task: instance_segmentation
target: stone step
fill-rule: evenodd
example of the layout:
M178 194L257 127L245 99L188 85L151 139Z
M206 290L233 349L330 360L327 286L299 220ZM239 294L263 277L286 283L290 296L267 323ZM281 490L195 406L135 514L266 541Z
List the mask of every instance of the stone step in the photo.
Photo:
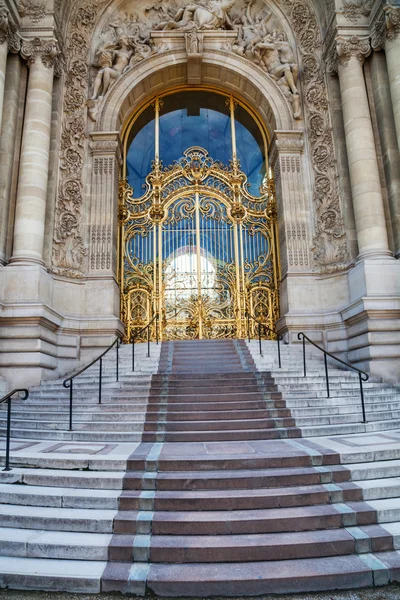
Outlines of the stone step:
M50 430L36 429L25 429L14 427L11 428L11 437L24 440L40 440L68 441L103 442L124 442L129 443L142 441L142 435L141 431L135 432L112 432L108 431L104 432L94 431L74 431L74 423L72 431L57 429ZM5 437L5 428L0 430L0 437Z
M63 508L82 509L104 509L117 511L118 507L119 490L86 489L72 488L68 489L55 487L15 484L12 485L0 483L0 503L27 506L52 507ZM88 485L92 484L89 479Z
M343 504L344 512L332 505L317 505L302 507L224 511L199 511L195 512L185 511L164 512L158 511L140 512L140 521L138 521L138 511L129 511L125 510L118 513L114 521L114 534L138 534L143 533L144 529L151 531L152 535L167 536L178 535L199 536L212 536L244 534L281 533L335 529L343 527L358 525L376 524L376 513L374 509L363 503L352 503L351 510L345 512L348 507ZM144 527L146 519L148 526Z
M97 509L86 509L60 508L36 506L2 505L0 515L0 532L2 527L7 527L25 529L37 529L45 531L70 531L92 533L112 533L114 519L117 513L115 510Z
M168 421L148 422L145 423L144 430L146 432L159 430L160 425L164 428L166 432L206 432L219 431L269 429L290 427L294 427L294 420L289 418L277 419L266 418L252 419L253 418L229 420L227 415L221 415L221 420L210 420L204 421L196 420L170 421L166 415Z
M151 535L148 561L158 563L208 563L241 562L287 560L298 558L313 558L355 554L355 541L352 535L342 529L320 531L241 535L236 534L215 536L163 536ZM128 560L132 558L133 536L114 536L109 549L110 560Z
M124 490L146 489L151 490L212 490L273 488L324 484L348 481L351 473L346 469L334 466L329 468L290 468L239 470L221 470L202 472L185 471L173 472L147 473L144 478L142 472L127 472L123 482Z
M24 558L49 559L60 561L70 560L85 561L108 561L108 547L112 538L112 534L102 533L87 533L59 531L49 531L30 529L24 530L20 528L0 528L0 557L17 557Z
M13 485L22 484L28 491L28 486L55 488L63 488L77 490L122 490L125 473L118 471L85 470L69 469L64 468L60 465L57 469L45 468L15 468L10 472L0 471L0 484L10 484L11 489Z
M0 586L3 588L48 591L70 592L86 594L95 594L100 592L102 575L107 565L106 561L64 560L12 557L0 557Z
M269 429L253 429L241 430L243 429L204 431L183 431L177 432L161 431L152 433L145 431L142 435L143 442L155 442L159 441L172 442L199 442L253 440L265 440L300 437L300 430L297 428L280 428L276 427Z
M332 486L326 485L316 485L272 488L246 489L201 490L191 491L186 490L170 491L140 492L136 490L124 490L121 495L119 501L120 510L142 510L153 508L158 511L203 511L212 510L217 511L250 510L277 508L309 506L321 504L330 504L335 501L346 502L356 502L362 500L362 490L353 484L345 483Z

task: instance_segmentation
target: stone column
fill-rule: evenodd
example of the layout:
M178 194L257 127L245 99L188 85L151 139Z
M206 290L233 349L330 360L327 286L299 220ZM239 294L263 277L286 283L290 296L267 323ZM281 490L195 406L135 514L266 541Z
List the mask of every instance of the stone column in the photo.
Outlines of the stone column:
M387 40L386 38L385 48L389 77L395 123L399 151L400 149L400 7L388 6L384 8L386 18Z
M392 256L389 248L381 186L372 125L363 70L363 60L370 54L371 50L369 39L355 36L349 38L337 37L337 51L339 59L338 70L341 92L346 141L350 172L350 177L359 251L359 258Z
M2 117L3 111L3 107L5 84L6 66L7 62L8 48L8 10L4 7L0 5L0 132L1 130Z
M28 85L21 154L14 232L13 255L10 262L35 263L43 264L43 252L45 217L49 164L50 137L52 110L52 99L54 72L54 60L57 54L55 41L43 41L36 39L32 43L23 45L21 52L27 58L30 69Z
M15 192L18 169L18 151L20 146L22 131L23 104L25 96L26 74L26 68L20 56L9 52L7 64L7 79L5 88L3 120L0 139L0 264L5 264L8 258L8 253L10 249L9 230L9 220L13 220L15 204Z

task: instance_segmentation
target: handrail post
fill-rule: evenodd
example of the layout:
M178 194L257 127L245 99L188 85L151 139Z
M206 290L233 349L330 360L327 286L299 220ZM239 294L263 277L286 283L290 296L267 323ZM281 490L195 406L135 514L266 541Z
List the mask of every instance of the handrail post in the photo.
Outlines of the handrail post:
M363 423L367 423L366 418L365 405L363 387L363 382L361 373L359 373L360 390L361 394L362 409L363 417Z
M280 336L281 335L277 334L277 338L278 352L278 359L279 369L281 369L282 368L281 361L280 341Z
M147 329L147 339L148 349L147 358L150 358L150 323Z
M135 368L135 338L133 335L132 340L132 372L134 372Z
M100 363L99 370L99 399L98 403L101 404L102 400L102 358L100 358L99 363Z
M157 312L156 317L156 344L158 347L159 343L159 316Z
M259 344L260 356L262 356L262 349L261 332L261 325L262 324L258 323L258 330L259 340Z
M330 398L330 391L329 380L328 369L327 356L325 352L324 354L325 372L326 380L327 394L327 398Z
M307 374L306 365L306 359L305 344L305 340L306 342L304 335L303 336L303 364L304 372L304 376L305 378Z
M11 470L10 465L10 449L11 427L11 406L12 400L11 395L8 399L7 414L7 429L6 448L6 452L5 467L2 471L9 471Z
M70 382L70 400L69 413L70 411L69 418L69 431L72 431L72 423L73 403L73 379L71 379Z
M251 342L250 331L250 315L247 311L247 326L248 340L249 344Z
M116 380L118 383L119 379L119 340L117 340L116 347Z

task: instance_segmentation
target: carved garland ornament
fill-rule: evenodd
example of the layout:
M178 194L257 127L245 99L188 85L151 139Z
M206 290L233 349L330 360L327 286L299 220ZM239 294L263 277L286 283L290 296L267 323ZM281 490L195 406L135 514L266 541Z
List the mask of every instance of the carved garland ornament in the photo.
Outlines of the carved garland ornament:
M92 35L97 17L108 0L97 0L90 2L82 0L77 4L71 19L67 40L66 52L67 56L60 161L60 177L55 215L53 247L53 272L60 275L78 278L83 278L87 251L82 232L83 227L82 222L83 187L82 181L87 134L86 105L89 75L88 58Z
M313 250L316 263L320 266L320 271L326 273L338 271L347 267L349 263L346 235L340 204L339 179L335 157L333 132L330 120L327 88L322 60L322 43L316 16L307 0L279 0L290 20L298 42L298 48L302 57L302 72L305 100L304 104L308 122L309 137L311 146L311 157L315 178L313 197L316 215L316 231Z

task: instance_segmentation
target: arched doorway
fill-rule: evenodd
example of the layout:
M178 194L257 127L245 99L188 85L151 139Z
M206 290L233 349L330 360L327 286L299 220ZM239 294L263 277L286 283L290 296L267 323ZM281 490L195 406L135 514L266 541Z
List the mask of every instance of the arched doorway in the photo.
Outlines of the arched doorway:
M274 187L267 161L268 151L266 134L259 120L247 106L232 96L210 90L186 89L173 91L152 99L136 113L125 133L125 174L120 186L119 276L121 289L121 317L125 325L127 339L150 322L155 314L160 314L160 335L162 339L227 338L246 336L246 313L250 312L272 328L279 316L278 272L279 268Z

